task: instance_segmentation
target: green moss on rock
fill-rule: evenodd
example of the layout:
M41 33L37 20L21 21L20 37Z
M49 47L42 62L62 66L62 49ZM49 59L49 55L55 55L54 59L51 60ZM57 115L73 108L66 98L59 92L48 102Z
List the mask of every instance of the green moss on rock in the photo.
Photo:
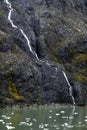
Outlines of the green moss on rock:
M80 54L76 55L73 59L72 62L76 63L77 62L83 62L87 61L87 54Z
M47 51L49 52L50 58L51 61L58 62L58 61L55 55L54 55L49 47L47 47Z
M87 82L87 76L85 76L81 73L76 73L75 72L74 77L77 81L83 82Z
M16 100L24 99L23 98L23 96L20 96L18 93L15 83L14 83L10 80L7 82L9 83L8 90L9 94Z

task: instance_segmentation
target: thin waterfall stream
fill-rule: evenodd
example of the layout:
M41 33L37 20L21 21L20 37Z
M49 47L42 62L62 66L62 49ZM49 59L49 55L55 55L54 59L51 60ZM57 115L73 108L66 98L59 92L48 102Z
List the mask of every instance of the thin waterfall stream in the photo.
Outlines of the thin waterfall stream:
M19 26L14 25L13 21L12 21L11 17L13 10L11 3L7 0L5 0L5 2L8 6L9 10L8 19L11 24L13 28L19 29L22 35L23 35L27 42L30 52L35 55L36 59L39 60L38 56L37 55L32 49L31 44L30 46L30 41L26 34L24 33L23 29L19 28L17 27Z
M26 34L24 33L23 29L19 28L17 27L19 26L14 25L13 21L12 21L11 17L13 10L11 3L10 4L9 0L4 0L4 1L7 5L9 9L8 19L11 24L12 27L16 29L19 29L22 35L23 35L27 42L30 52L36 57L37 61L45 62L42 60L40 60L35 52L36 51L33 51L31 46L30 41ZM75 101L74 97L72 93L72 87L69 82L65 72L63 70L62 72L67 83L69 87L69 92L73 102L73 105L75 105ZM49 64L46 60L46 63L49 67Z
M74 97L72 93L72 87L69 82L66 74L64 71L62 71L65 78L69 87L69 92L72 99L73 105L75 105L75 101Z

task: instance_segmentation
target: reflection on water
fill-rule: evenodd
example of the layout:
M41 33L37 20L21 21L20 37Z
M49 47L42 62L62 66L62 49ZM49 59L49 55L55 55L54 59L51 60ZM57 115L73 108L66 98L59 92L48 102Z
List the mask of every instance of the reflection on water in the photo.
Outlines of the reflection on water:
M8 107L4 109L0 109L0 130L33 130L86 130L87 128L87 107L78 107L62 105L51 105L49 106L45 105L47 106L43 106L35 107L37 106L25 107L20 109L20 108L16 106L17 107L10 108Z

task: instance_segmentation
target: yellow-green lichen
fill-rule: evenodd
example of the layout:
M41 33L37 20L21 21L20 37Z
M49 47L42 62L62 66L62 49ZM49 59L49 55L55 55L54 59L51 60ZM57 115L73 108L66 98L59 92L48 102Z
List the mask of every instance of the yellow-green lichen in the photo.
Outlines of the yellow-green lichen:
M87 54L80 54L82 53L78 54L75 56L74 57L72 60L72 64L74 67L75 69L76 67L76 71L72 73L75 73L73 74L75 79L78 81L83 82L87 82L87 78L86 71L87 71L86 64L87 58Z
M11 96L16 100L24 99L23 98L23 96L20 96L18 93L15 83L14 84L11 80L7 81L9 82L8 91Z
M78 67L78 72L84 74L86 72L86 68L82 68Z
M44 39L46 43L47 50L50 56L50 60L56 62L58 62L57 56L58 54L58 48L61 48L59 47L63 44L62 43L65 39L63 37L59 37L58 35L54 33L50 35L50 33L49 33L45 35L44 38ZM52 36L51 37L51 35L52 35Z
M74 76L74 78L78 81L83 82L87 82L87 76L82 75L84 74L79 73L75 73Z
M12 102L12 99L10 98L5 98L4 97L5 101Z
M79 62L83 62L87 61L87 54L80 54L76 56L75 56L72 61L74 63Z
M50 56L50 60L56 62L58 62L57 57L54 55L49 47L47 47L47 50Z

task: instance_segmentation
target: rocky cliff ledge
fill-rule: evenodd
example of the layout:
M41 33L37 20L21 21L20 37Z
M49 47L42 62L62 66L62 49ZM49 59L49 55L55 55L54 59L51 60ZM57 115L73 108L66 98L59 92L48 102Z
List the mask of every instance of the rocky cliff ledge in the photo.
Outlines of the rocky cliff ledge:
M8 19L9 10L4 0L0 0L0 103L10 104L19 103L24 103L31 104L38 103L36 104L53 103L73 103L69 91L69 87L63 74L62 71L65 71L68 77L68 79L72 87L73 94L75 101L77 105L85 105L87 102L87 4L85 0L27 0L10 0L11 3L14 10L13 10L11 18L18 27L23 29L26 34L30 40L32 48L37 54L39 59L45 61L43 62L37 61L35 57L30 53L29 48L25 39L18 29L12 28L12 27Z

